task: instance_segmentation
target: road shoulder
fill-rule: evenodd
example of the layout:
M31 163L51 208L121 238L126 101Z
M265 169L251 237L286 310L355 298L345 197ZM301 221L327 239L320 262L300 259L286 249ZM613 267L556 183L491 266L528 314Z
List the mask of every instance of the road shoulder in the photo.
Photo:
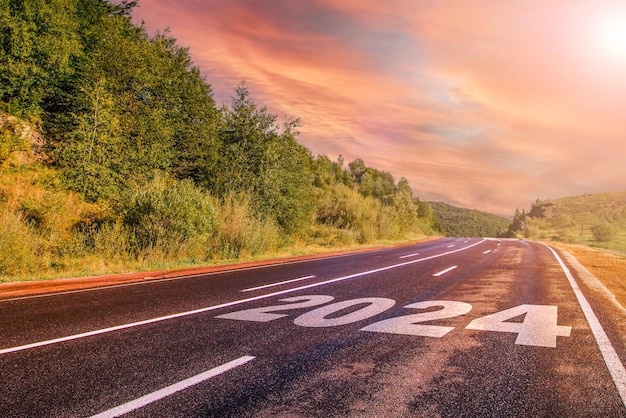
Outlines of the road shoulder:
M607 296L613 303L617 303L623 312L626 307L626 258L610 254L587 247L570 245L555 244L551 243L551 246L558 249L577 272L579 272L581 279L591 288L603 292L608 292Z

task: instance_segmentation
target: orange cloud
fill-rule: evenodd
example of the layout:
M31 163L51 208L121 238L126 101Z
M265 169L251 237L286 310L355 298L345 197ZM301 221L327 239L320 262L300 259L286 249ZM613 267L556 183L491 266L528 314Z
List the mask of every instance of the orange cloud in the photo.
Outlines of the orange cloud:
M173 5L155 0L142 0L134 15L153 30L169 27L181 44L189 46L196 65L204 72L218 102L228 102L233 88L245 78L256 101L278 115L300 117L303 123L300 140L315 153L364 159L368 165L408 178L418 196L504 214L513 214L515 207L526 207L533 199L623 189L625 148L622 116L626 103L626 64L602 55L601 48L594 43L595 33L607 10L615 10L619 2L608 0L560 0L533 3L523 0L455 0L420 2L409 0L372 1L350 0L323 0L299 2L236 0L227 1L181 1Z

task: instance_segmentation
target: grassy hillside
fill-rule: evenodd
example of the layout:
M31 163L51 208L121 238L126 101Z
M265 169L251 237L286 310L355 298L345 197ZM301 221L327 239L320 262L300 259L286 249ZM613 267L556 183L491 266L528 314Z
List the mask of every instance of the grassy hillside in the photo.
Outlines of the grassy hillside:
M511 229L514 234L528 238L548 240L584 245L611 250L622 253L626 253L626 192L587 194L582 196L570 197L545 201L538 201L532 205L530 212L517 213Z
M499 236L506 232L511 220L496 215L472 209L459 208L442 202L428 202L439 221L443 230L447 236L463 236L476 237L483 236L494 237Z

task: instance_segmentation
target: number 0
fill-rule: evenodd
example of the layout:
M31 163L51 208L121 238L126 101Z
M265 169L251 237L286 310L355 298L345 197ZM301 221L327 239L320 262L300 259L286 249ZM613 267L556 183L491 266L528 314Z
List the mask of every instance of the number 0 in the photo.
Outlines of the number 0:
M216 316L216 318L232 319L236 320L260 322L267 322L284 317L289 316L286 314L277 314L272 312L279 312L294 309L299 309L321 305L332 301L335 297L323 295L312 295L306 296L293 297L279 300L283 302L292 302L287 304L248 309L244 310Z
M335 303L321 307L301 315L294 320L294 324L306 327L329 327L349 324L372 317L393 307L395 303L394 300L386 298L362 298L360 299L354 299ZM332 318L327 317L348 308L360 305L366 305L354 311Z

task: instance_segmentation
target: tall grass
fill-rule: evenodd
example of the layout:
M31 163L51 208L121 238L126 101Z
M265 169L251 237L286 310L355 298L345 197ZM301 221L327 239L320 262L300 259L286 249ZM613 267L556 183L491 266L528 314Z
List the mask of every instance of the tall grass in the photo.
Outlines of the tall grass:
M217 229L212 241L212 256L228 259L270 253L278 249L285 242L277 224L254 213L248 197L243 195L229 194L217 208L216 218L217 224Z
M10 209L5 209L0 212L0 277L5 276L16 276L24 273L38 270L46 267L42 242L35 232L32 227L25 223L23 217L18 213Z
M47 190L45 184L51 180L45 169L32 166L21 173L11 172L10 176L0 174L0 281L49 277L96 274L134 269L147 269L178 265L196 264L272 253L286 243L285 238L275 222L264 218L255 211L246 196L232 194L221 200L211 196L188 181L179 181L157 174L153 180L127 192L112 205L107 207L84 202L71 193Z

